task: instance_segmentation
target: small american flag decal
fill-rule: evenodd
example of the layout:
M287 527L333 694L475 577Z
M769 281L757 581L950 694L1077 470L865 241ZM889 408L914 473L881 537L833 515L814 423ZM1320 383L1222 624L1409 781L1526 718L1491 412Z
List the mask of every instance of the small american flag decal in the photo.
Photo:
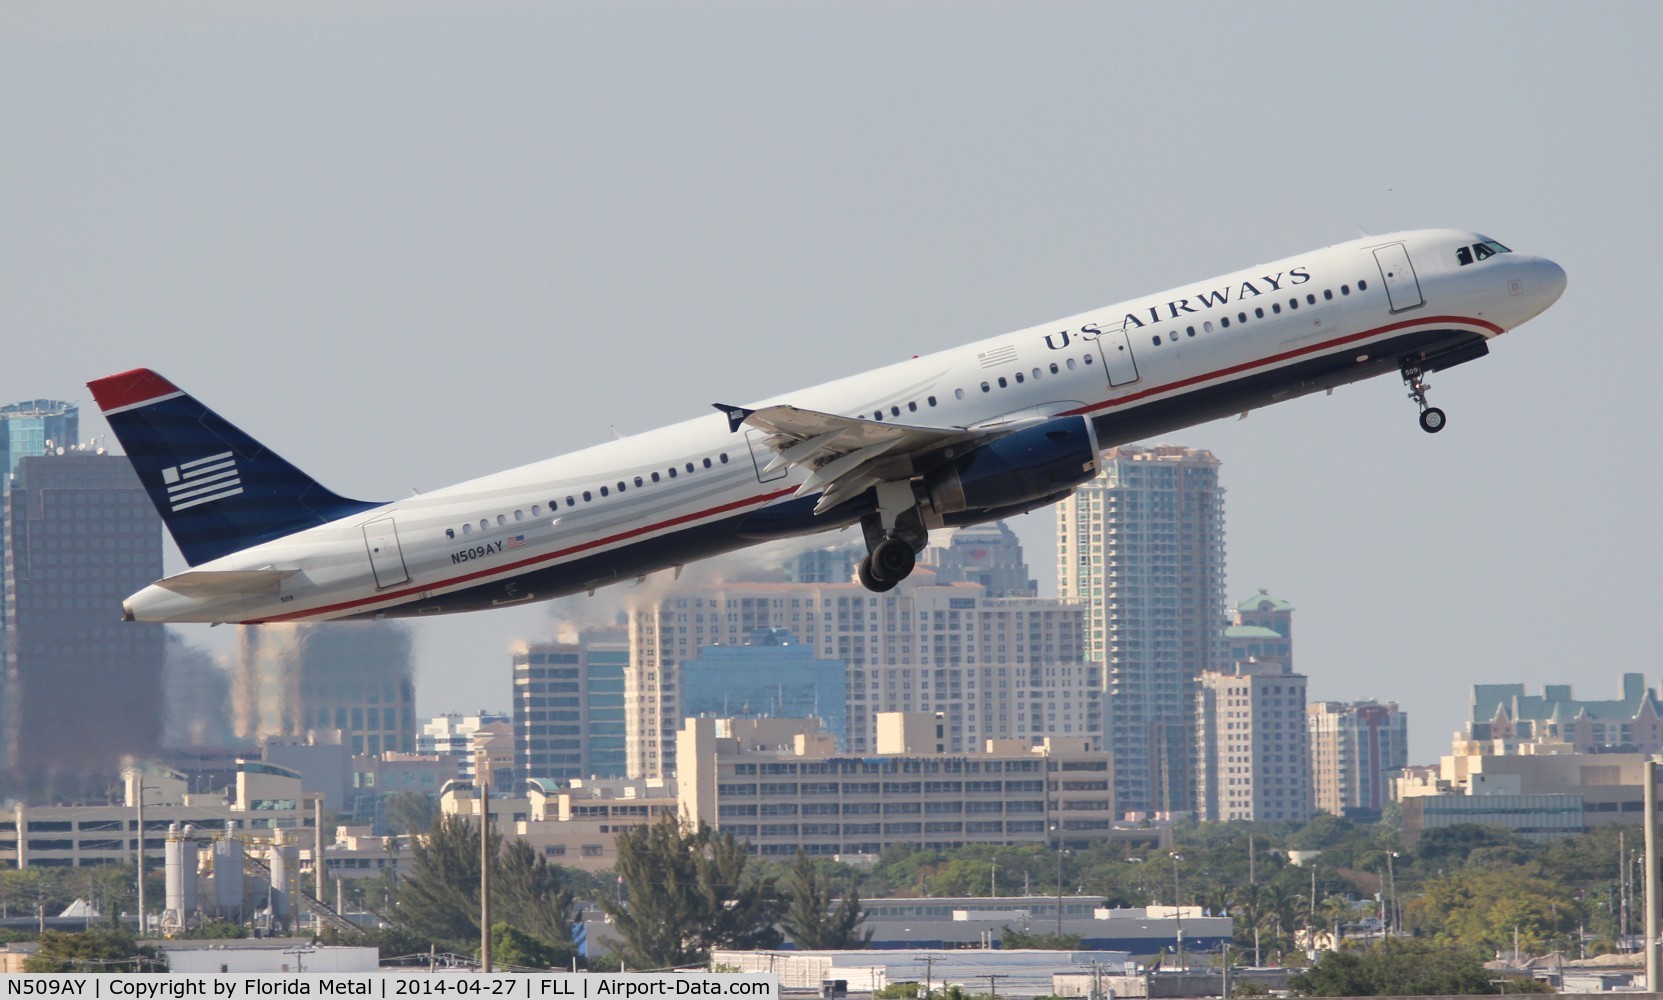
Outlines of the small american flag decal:
M981 367L988 368L1014 363L1017 359L1017 349L1013 346L1005 346L985 352L978 353L978 357Z
M512 536L507 539L506 548L513 549L522 547L526 544L525 537L522 533L521 535Z
M232 452L229 451L164 469L161 474L167 490L170 511L175 512L244 493Z

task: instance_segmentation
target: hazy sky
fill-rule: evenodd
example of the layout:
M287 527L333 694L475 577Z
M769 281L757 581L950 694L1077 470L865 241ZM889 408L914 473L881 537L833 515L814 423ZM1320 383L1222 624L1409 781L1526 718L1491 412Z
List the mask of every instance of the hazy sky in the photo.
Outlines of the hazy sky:
M102 433L83 383L134 366L155 367L342 494L387 500L704 412L712 401L745 401L1359 235L1426 226L1469 227L1565 266L1570 288L1554 310L1496 343L1492 357L1430 379L1450 428L1425 436L1398 381L1384 378L1169 437L1223 459L1232 598L1265 586L1297 605L1295 660L1316 699L1393 698L1409 709L1415 758L1443 753L1476 681L1574 682L1583 696L1611 697L1624 670L1659 678L1651 648L1658 576L1656 434L1663 349L1651 315L1660 204L1658 4L923 4L100 3L8 2L0 12L0 402L44 396L83 401L83 434ZM585 609L578 600L420 624L420 711L508 706L508 648ZM1054 590L1054 518L1047 511L1015 520L1045 589ZM224 649L230 630L189 629L190 640Z

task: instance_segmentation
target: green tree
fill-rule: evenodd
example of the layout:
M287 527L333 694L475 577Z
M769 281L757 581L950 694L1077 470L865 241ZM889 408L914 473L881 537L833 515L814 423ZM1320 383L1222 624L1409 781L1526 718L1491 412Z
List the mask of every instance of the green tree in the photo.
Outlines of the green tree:
M785 883L786 905L779 924L800 950L842 950L864 948L871 940L873 929L860 930L864 913L857 891L851 886L834 908L832 904L832 886L824 872L800 850Z
M1027 932L1015 929L1007 925L1002 927L1000 935L1000 947L1007 950L1024 949L1072 951L1080 949L1082 941L1080 935L1074 934L1050 932Z
M1325 953L1314 967L1289 979L1290 992L1302 996L1409 996L1495 994L1503 991L1475 952L1407 939L1388 939L1365 948L1348 948ZM1507 993L1546 991L1527 979L1507 982Z
M568 967L573 955L571 950L554 947L544 940L505 922L497 922L492 925L491 935L493 962L497 967L542 970Z
M32 973L107 972L167 972L167 957L151 946L140 947L132 936L124 931L92 929L81 932L46 931L41 935L38 951L25 960L25 971Z
M696 829L683 826L675 816L667 815L655 823L634 827L617 835L618 857L615 869L622 880L625 897L622 902L603 898L602 904L623 942L620 957L634 969L652 969L704 964L715 947L746 949L777 947L783 939L775 926L781 907L772 879L747 876L748 850L730 833L717 833L701 823Z
M550 864L525 841L516 838L496 855L497 866L493 874L493 905L495 913L508 923L534 936L565 955L567 962L576 951L571 932L572 924L573 896L565 884L561 869Z
M424 793L412 791L401 791L385 797L384 810L388 826L394 834L422 835L428 833L438 820L439 812L433 798Z
M1462 869L1425 883L1420 896L1409 903L1405 911L1406 921L1418 933L1428 935L1437 943L1494 952L1512 950L1515 938L1522 952L1536 954L1546 950L1556 940L1576 928L1582 911L1560 884L1515 870L1487 869Z
M393 913L389 915L395 924L411 932L415 937L458 950L472 951L479 938L480 847L478 830L465 816L443 816L425 836L413 840L409 872L399 881Z
M397 882L392 921L417 939L471 953L479 941L480 842L478 828L463 816L443 816L427 834L412 843L410 872ZM571 938L571 894L562 884L560 870L542 858L524 841L516 840L504 848L501 837L492 833L488 840L492 862L492 900L495 915L568 956L574 950Z

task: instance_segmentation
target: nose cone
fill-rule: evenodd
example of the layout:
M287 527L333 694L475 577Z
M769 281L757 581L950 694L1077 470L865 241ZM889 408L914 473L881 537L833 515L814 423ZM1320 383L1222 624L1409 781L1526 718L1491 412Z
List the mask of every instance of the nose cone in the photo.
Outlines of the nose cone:
M1538 258L1535 267L1538 287L1543 298L1540 307L1545 309L1555 303L1562 296L1567 284L1567 275L1563 268L1556 263L1545 258Z

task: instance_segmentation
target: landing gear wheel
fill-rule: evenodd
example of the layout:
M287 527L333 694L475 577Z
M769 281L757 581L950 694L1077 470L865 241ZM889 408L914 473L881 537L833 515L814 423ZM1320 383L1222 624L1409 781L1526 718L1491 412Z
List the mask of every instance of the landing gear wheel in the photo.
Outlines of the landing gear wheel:
M857 578L863 587L873 593L883 593L891 590L899 584L900 580L879 580L872 575L871 568L871 558L862 558L857 567Z
M869 557L872 575L881 580L899 582L907 577L913 571L916 561L916 556L910 544L900 538L890 537L881 542L872 552Z
M1406 359L1400 363L1400 369L1403 380L1409 390L1409 396L1420 408L1419 423L1424 432L1436 433L1442 430L1446 424L1446 417L1443 411L1436 407L1429 406L1427 398L1428 385L1425 381L1424 373L1416 362Z

